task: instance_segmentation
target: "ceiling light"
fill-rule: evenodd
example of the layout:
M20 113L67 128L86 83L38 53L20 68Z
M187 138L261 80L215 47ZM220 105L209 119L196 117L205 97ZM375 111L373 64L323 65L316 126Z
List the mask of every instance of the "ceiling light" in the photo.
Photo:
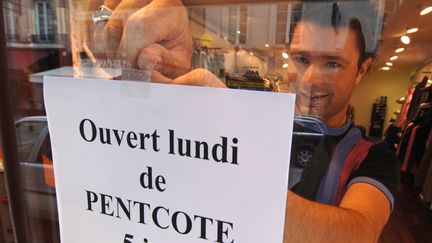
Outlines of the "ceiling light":
M390 70L390 67L381 67L380 70L385 70L386 71Z
M405 36L401 36L401 42L405 44L409 44L410 42L410 38L409 37L404 35Z
M283 58L288 59L289 57L288 53L284 52L283 51L282 56Z
M386 65L389 66L393 66L393 63L389 62L386 62Z
M391 59L389 60L393 60L391 61L398 59L398 56L393 56L389 58Z
M236 33L239 34L242 32L238 30L237 29Z
M409 34L417 32L419 29L417 28L413 28L409 29L405 32Z
M286 63L285 62L282 66L282 68L286 69L286 67L287 69L289 65Z
M399 53L404 51L404 48L399 48L394 51L397 53Z
M424 8L420 13L420 15L425 15L431 12L432 12L432 6L431 6Z
M265 48L266 46L267 48L271 46L269 44L265 44Z

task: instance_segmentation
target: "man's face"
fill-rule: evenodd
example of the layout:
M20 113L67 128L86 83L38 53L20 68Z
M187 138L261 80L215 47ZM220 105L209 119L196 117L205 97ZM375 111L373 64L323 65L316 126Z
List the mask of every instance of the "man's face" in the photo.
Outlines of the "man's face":
M297 93L296 112L303 115L311 115L319 118L327 125L333 127L337 127L346 123L346 112L354 86L360 82L365 72L358 70L359 51L356 45L355 33L346 27L340 28L336 31L332 26L324 27L316 24L305 22L300 22L296 27L290 47L290 55L288 71L291 92Z

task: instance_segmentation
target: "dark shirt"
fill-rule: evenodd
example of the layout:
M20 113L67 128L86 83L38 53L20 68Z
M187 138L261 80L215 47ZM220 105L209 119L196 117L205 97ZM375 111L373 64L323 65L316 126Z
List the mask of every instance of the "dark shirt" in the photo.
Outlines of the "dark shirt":
M372 146L364 160L357 170L352 173L348 181L347 186L359 182L371 184L383 192L388 198L393 208L394 196L399 182L400 172L400 163L395 153L389 150L388 146L384 143L379 143ZM324 176L328 171L332 156L336 147L352 127L350 127L338 135L325 135L318 143L313 154L311 164L302 171L301 179L291 190L304 198L316 201L318 193Z

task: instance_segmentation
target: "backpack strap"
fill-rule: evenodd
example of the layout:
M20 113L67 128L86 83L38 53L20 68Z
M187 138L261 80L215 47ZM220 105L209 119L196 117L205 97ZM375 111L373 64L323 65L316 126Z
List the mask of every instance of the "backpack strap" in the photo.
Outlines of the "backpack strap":
M346 158L340 177L335 197L335 205L339 205L341 201L347 190L346 186L350 177L353 172L357 170L366 157L370 149L374 143L361 139L354 147L350 152Z

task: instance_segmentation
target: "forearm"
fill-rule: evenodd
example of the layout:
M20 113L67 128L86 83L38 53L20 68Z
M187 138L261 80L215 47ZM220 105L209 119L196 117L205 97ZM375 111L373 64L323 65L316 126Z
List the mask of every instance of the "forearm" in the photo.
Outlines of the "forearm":
M361 213L351 209L330 206L313 202L302 198L289 191L287 201L284 243L293 242L375 242L378 237L368 218Z

